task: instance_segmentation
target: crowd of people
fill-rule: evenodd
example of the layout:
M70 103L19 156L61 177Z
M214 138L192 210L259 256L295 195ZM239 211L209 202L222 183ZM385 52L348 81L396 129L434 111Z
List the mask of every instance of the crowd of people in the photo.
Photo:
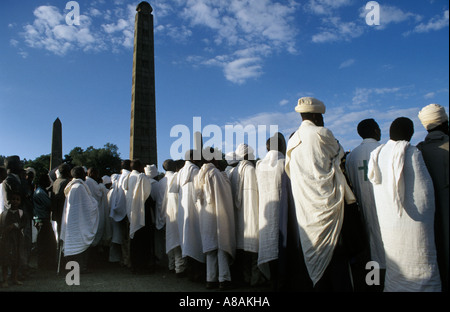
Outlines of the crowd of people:
M347 153L324 123L325 105L313 97L300 98L295 109L302 117L301 125L287 140L280 132L267 139L267 155L256 161L253 148L243 143L223 159L221 151L210 147L187 151L184 161L168 159L163 162L164 175L154 164L143 164L139 159L123 160L121 173L100 177L98 168L70 167L67 163L59 166L53 181L48 173L35 178L32 167L23 169L18 156L6 157L5 167L0 167L0 261L4 288L11 283L18 285L26 278L31 249L36 248L38 269L60 270L65 261L78 261L82 273L92 271L92 260L100 254L105 255L105 261L119 263L136 274L151 274L157 266L163 266L181 278L186 278L205 283L207 289L229 289L243 285L270 285L274 291L290 290L305 291L448 291L449 211L448 163L449 159L448 117L443 107L436 104L426 105L417 115L429 134L416 146L409 144L415 130L410 118L400 117L391 122L388 142L381 145L381 131L375 119L365 119L358 124L357 131L363 140L359 146Z

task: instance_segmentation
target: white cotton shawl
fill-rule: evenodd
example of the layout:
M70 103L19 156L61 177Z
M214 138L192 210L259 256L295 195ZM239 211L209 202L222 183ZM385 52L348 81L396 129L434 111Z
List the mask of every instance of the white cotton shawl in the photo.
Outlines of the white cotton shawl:
M64 191L66 197L62 219L61 232L61 238L64 242L63 247L64 255L67 256L79 254L86 250L93 242L97 231L99 219L98 212L98 204L92 196L88 187L81 179L74 179L69 182Z
M234 211L230 181L225 173L220 172L212 163L206 163L201 168L198 174L195 178L195 183L198 207L200 211L200 229L202 240L203 253L206 253L218 249L225 251L233 258L235 257L236 243L235 238Z
M285 169L285 157L280 151L273 150L268 152L263 160L258 161L256 168L256 175L258 184L259 204L259 241L258 264L259 268L267 278L270 278L270 271L267 263L278 258L279 232L279 219L281 200L281 194L282 176Z
M405 141L394 141L390 140L386 143L373 151L369 162L368 177L373 184L377 211L385 253L386 264L385 291L410 291L414 292L433 291L441 291L441 285L437 263L434 236L434 217L435 207L433 183L419 150Z
M254 166L249 160L241 160L235 169L231 173L230 179L231 183L235 210L236 230L236 248L251 252L257 253L259 248L259 213L257 180Z
M177 220L178 202L178 193L168 191L173 187L173 183L176 183L176 177L177 173L171 172L166 172L165 177L167 180L167 187L162 203L162 210L166 211L166 253L168 253L173 249L180 246L180 237L179 233Z
M124 219L127 214L126 194L124 188L124 182L130 173L131 172L125 169L122 169L122 172L117 182L113 183L111 192L110 197L110 216L115 222L119 222Z
M330 130L314 125L311 121L305 120L291 138L288 143L285 169L291 180L292 191L295 203L296 212L302 248L308 273L314 285L319 281L331 260L335 247L337 243L343 222L344 210L344 200L349 203L355 202L356 200L350 188L340 167L341 160L344 155L343 148L337 141Z
M200 262L205 263L205 256L202 249L201 237L199 225L199 213L195 203L195 194L194 179L200 170L196 165L189 161L186 161L185 166L178 172L176 183L173 183L170 191L178 193L178 206L177 219L182 253L183 257L188 256Z
M130 230L129 234L131 239L133 239L135 233L140 229L145 226L145 203L150 195L152 187L150 181L144 173L140 173L137 178L136 184L132 190L128 189L128 192L132 192L132 197L129 217L130 225Z

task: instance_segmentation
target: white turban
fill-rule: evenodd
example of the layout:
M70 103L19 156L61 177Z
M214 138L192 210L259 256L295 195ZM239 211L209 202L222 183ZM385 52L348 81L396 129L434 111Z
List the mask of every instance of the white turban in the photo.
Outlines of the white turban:
M448 117L445 111L444 107L438 104L430 104L422 108L423 109L419 112L418 116L422 124L426 130L430 130L438 126L447 121L448 121Z
M145 174L152 179L158 175L158 171L156 165L152 164L153 165L148 165L143 169L145 170Z
M238 159L237 161L235 152L230 152L225 155L225 160L227 161L228 165L232 166L233 165L238 163Z
M321 101L317 99L310 97L303 97L298 100L298 104L295 108L295 111L299 113L317 113L324 114L326 109L324 103Z
M237 148L235 152L236 158L236 159L241 160L243 160L245 155L248 155L248 160L255 160L254 152L253 148L244 143L241 143Z
M112 181L111 177L110 177L106 175L102 177L102 183L105 185L112 183Z

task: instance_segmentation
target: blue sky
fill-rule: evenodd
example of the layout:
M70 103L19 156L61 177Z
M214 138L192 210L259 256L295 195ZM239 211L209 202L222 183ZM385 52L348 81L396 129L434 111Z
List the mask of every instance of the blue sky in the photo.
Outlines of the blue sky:
M171 157L170 149L180 136L171 137L170 132L177 124L193 128L193 117L201 117L202 128L214 124L223 129L227 125L275 125L287 137L298 128L302 118L293 110L299 97L312 95L326 104L325 126L331 129L346 151L355 148L361 141L356 132L357 123L364 118L375 118L382 129L382 142L387 142L389 125L398 116L410 117L415 123L414 145L427 135L416 115L426 104L437 103L449 108L449 0L380 1L380 25L367 25L366 1L350 0L165 0L149 1L153 8L154 22L158 156L159 168L164 160ZM46 0L5 0L0 5L0 155L18 155L29 160L50 152L53 121L59 116L63 129L63 154L68 153L74 146L99 148L109 142L117 145L122 158L129 158L129 146L134 18L139 1L79 0L80 25L67 25L65 16L72 11L65 8L68 1ZM223 141L223 148L241 143ZM260 156L265 155L262 148L257 148Z

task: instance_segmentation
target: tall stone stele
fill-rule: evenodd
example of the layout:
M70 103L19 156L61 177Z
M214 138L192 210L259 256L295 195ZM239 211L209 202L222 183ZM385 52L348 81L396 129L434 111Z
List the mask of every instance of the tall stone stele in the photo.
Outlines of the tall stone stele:
M131 127L130 128L130 159L140 159L144 165L151 164L157 165L156 117L155 102L155 81L154 48L153 15L151 14L153 10L149 3L143 1L136 7L134 45L132 83Z
M53 169L58 167L62 162L63 158L62 151L62 126L61 122L59 118L58 118L53 122L52 137L51 155L50 160L50 170L54 170Z

